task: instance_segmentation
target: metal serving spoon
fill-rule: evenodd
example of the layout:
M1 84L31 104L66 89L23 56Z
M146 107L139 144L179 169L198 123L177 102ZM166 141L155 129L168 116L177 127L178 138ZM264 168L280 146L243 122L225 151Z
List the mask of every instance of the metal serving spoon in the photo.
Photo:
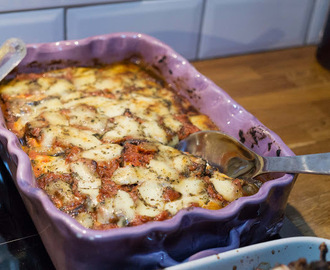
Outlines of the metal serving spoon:
M211 165L218 167L220 171L234 178L251 179L261 174L273 172L292 173L323 174L330 174L330 153L316 154L296 156L276 157L266 157L260 156L232 137L221 132L215 131L200 131L189 136L178 144L176 148L182 151L188 152L201 157L208 161Z
M5 41L0 48L0 81L8 75L21 61L25 56L26 54L26 47L23 41L17 38L12 38Z

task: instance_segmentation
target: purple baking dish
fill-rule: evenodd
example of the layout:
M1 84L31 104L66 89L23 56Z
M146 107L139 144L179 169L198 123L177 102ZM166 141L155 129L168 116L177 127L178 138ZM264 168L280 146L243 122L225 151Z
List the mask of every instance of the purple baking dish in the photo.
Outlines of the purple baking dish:
M101 231L86 229L73 219L56 208L41 189L37 188L28 156L23 152L16 136L6 129L4 120L1 113L0 122L1 157L7 163L17 187L54 264L57 269L141 269L152 269L166 267L266 240L280 230L288 197L296 177L289 174L276 176L276 179L266 182L255 195L238 199L225 208L218 210L209 210L198 208L181 211L171 219L165 221L153 222L138 226ZM239 139L260 154L272 156L276 155L287 156L293 154L277 135L268 129L238 104L226 93L211 81L202 75L185 59L169 47L158 40L147 35L135 33L117 33L78 40L41 44L29 44L27 50L27 55L19 66L8 77L18 73L37 72L72 65L93 65L97 63L111 63L138 56L155 69L178 91L185 96L202 112L210 116L220 129Z

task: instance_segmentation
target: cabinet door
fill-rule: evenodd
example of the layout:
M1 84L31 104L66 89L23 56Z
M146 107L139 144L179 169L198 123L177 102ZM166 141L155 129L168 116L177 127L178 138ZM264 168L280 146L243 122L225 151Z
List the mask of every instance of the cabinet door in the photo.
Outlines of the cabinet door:
M53 8L71 6L91 4L95 4L104 3L106 1L105 0L55 0L57 1L51 0L0 0L1 4L0 5L0 12L9 12L27 10L46 8ZM107 3L112 2L119 2L132 1L130 0L106 0ZM140 1L142 0L137 0Z
M204 16L199 54L199 58L207 58L219 56L244 53L300 45L304 44L310 17L312 10L314 1L306 0L206 0L205 12Z
M49 9L51 10L29 11L24 12L10 13L0 14L0 43L2 43L7 39L13 37L21 38L25 43L31 43L50 42L62 40L64 39L64 15L63 9Z
M160 0L156 1L146 1L125 3L102 5L91 7L72 8L67 11L67 39L79 39L90 36L118 32L137 32L147 34L155 37L166 43L179 53L189 59L195 59L197 52L197 46L199 35L203 1L201 0Z
M330 1L328 0L316 0L315 4L311 18L310 24L306 40L307 45L308 44L317 44L321 39L323 32L323 31L328 14L330 15L329 11Z

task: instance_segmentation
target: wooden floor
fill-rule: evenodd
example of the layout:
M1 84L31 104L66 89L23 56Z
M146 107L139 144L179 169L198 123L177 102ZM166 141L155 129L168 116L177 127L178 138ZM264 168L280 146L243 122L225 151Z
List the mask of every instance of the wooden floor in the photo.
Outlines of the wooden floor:
M316 46L298 48L218 59L193 62L194 66L203 74L212 80L234 98L237 102L254 115L264 124L279 135L286 144L298 155L326 152L330 152L330 72L319 65L315 58ZM312 175L300 175L290 195L286 213L288 217L304 235L330 238L330 176Z

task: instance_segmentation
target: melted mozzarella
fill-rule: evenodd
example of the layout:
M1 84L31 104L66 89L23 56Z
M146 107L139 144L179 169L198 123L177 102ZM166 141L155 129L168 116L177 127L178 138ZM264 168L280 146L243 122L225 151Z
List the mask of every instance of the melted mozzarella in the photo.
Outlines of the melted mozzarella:
M190 206L194 203L201 206L205 204L208 200L208 196L205 189L205 183L201 179L195 178L185 178L187 179L182 179L179 183L174 185L174 189L182 194L181 198L177 200L170 202L166 203L165 208L167 210L171 213L174 214L181 210L181 209L186 208Z
M147 121L141 124L143 130L144 136L152 140L155 140L162 143L167 143L167 137L165 131L154 121Z
M21 128L24 128L25 124L29 122L34 120L36 118L41 114L50 111L59 111L62 107L62 105L59 99L55 98L51 98L51 99L42 100L39 105L33 106L34 105L25 106L25 111L21 113L20 112L19 124Z
M67 119L63 114L58 111L44 111L40 116L46 120L49 124L54 125L58 125L67 126L69 123Z
M110 100L105 104L102 105L104 106L99 106L98 109L99 112L106 115L108 117L115 117L124 114L124 113L128 107L128 102L124 101Z
M181 122L180 122L173 117L173 115L169 114L163 116L163 121L166 127L170 128L172 131L177 132L182 128L182 126Z
M101 182L100 178L93 172L92 172L86 164L86 163L79 161L70 164L71 171L75 173L77 176L79 180L78 185L78 189L96 189L100 188Z
M118 158L121 154L123 147L117 144L103 144L95 147L91 149L84 151L81 153L81 157L97 161L97 162L102 161L109 161L113 159Z
M51 84L47 90L46 94L50 96L54 96L61 97L66 95L70 93L74 88L74 86L68 80L62 79L56 79L56 81L52 84Z
M137 175L135 168L131 166L127 166L119 168L113 173L112 180L113 181L117 184L122 185L129 185L138 183L140 180Z
M180 192L183 196L183 197L187 197L196 196L201 194L205 192L205 186L204 182L200 179L196 178L185 178L187 179L182 179L176 186L175 184L175 189Z
M94 96L87 96L89 97L76 98L67 102L63 104L63 107L68 109L76 107L80 105L92 105L97 108L107 103L109 99L105 98L106 97ZM78 91L77 93L79 93Z
M130 195L126 192L121 190L118 190L118 192L114 199L114 207L116 215L116 216L120 218L119 222L118 223L119 226L124 226L127 221L129 221L128 222L133 220L135 216L135 205L133 200Z
M82 98L82 92L77 92L73 91L71 92L70 92L60 97L61 102L66 103L68 103L73 100L77 100Z
M78 214L75 219L85 227L87 228L91 228L92 227L94 223L93 218L90 213L84 212L82 212Z
M166 210L172 214L173 215L174 215L179 211L182 209L184 209L185 205L183 200L181 199L177 200L174 201L170 202L169 202L165 204L164 210Z
M242 190L235 185L230 178L228 180L228 177L224 175L217 172L215 172L213 177L209 179L218 193L223 196L224 199L230 202L231 202L242 196Z
M62 108L62 104L60 100L57 98L50 98L52 99L47 99L42 101L39 105L31 107L32 111L30 115L31 119L38 115L44 111L57 111L61 109Z
M97 197L99 193L99 189L101 186L101 179L97 176L95 172L92 172L89 168L84 162L79 162L79 161L70 164L71 171L76 174L78 181L78 190L82 193L89 196L90 200L90 206L93 207L97 205L98 201L97 202Z
M130 103L128 103L128 107L131 112L139 117L144 118L157 120L161 115L166 115L170 113L169 108L165 105L163 104L162 99L149 97L141 96L137 95L133 95L133 96Z
M138 215L145 216L154 217L160 214L162 210L158 207L153 207L145 205L145 203L144 202L139 200L137 203L136 210L136 214Z
M150 180L151 181L144 182L139 186L138 190L139 194L143 200L147 205L159 208L162 208L164 204L163 195L163 188L160 184L159 182Z
M44 150L46 150L52 147L55 141L59 142L63 145L70 146L76 146L80 147L84 149L88 149L92 148L101 144L101 142L94 136L93 132L86 130L82 130L75 128L71 127L55 126L50 126L50 127L42 129L42 139L40 147Z
M102 224L108 224L111 219L115 219L116 217L115 215L114 200L113 198L106 198L104 202L104 203L98 205L97 210L97 221Z
M14 80L8 84L1 87L1 93L4 94L13 96L14 95L23 95L29 92L29 87L28 85L30 81L28 80L24 80L16 81Z
M158 160L152 159L149 163L148 168L154 172L158 175L163 178L174 179L178 179L179 177L179 172L173 168L172 164L167 163L162 160Z
M139 180L140 178L140 182L148 181L152 180L151 181L159 179L159 176L153 171L149 168L141 167L135 167L136 174L138 178Z
M98 80L94 83L94 87L97 89L106 90L112 90L112 91L117 89L121 89L122 83L120 79L116 78L99 78L101 79L96 79Z
M47 184L45 189L48 194L52 196L56 196L60 198L63 204L64 205L68 204L74 201L75 201L75 197L69 184L60 180L56 181L54 181Z
M95 110L94 110L88 106L84 105L82 105L71 108L67 114L69 118L69 121L70 125L75 126L79 126L93 130L99 133L103 133L106 127L107 123L107 118L102 116L98 115Z
M192 115L194 116L189 116L189 119L191 122L193 124L201 130L207 130L214 129L214 125L210 123L209 118L205 115Z
M171 159L175 157L175 156L182 155L182 152L170 146L160 144L158 145L159 151L159 156L160 156L164 159Z
M105 133L102 139L105 141L116 141L121 139L125 137L141 138L142 136L142 132L139 123L133 119L125 116L118 116L114 118L114 123L110 124L109 127L109 131Z
M40 175L42 173L52 172L61 174L65 174L70 173L70 168L68 163L66 163L64 159L60 156L55 156L37 155L34 159L35 163L34 164L34 168L38 169L40 171Z
M73 73L73 77L72 79L74 86L78 89L84 89L87 88L85 87L94 83L96 79L95 74L95 69L89 68L75 68Z
M179 155L173 158L173 165L176 170L182 173L189 172L189 167L191 164L192 163L188 156L184 155Z

